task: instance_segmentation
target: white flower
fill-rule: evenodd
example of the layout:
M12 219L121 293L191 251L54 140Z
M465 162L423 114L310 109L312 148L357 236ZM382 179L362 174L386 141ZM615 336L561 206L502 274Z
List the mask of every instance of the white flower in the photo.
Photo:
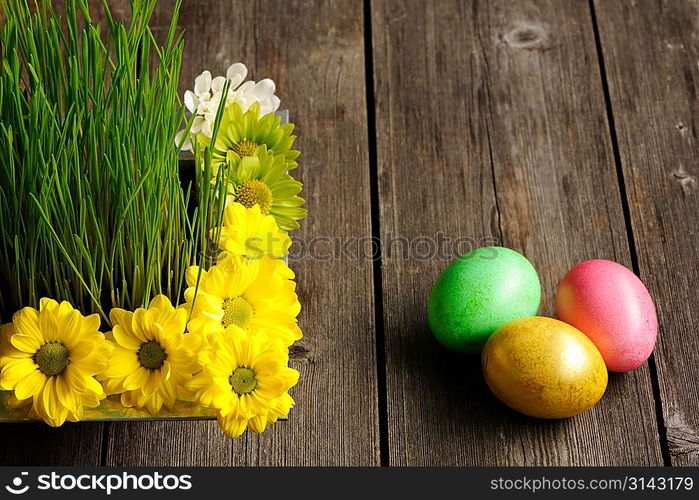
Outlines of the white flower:
M218 109L222 98L226 80L230 81L228 92L226 96L226 107L236 102L241 108L243 112L247 111L253 103L258 102L260 106L260 117L275 111L279 108L280 100L274 93L276 88L274 82L270 79L264 79L258 82L250 81L244 82L248 72L246 66L241 63L235 63L228 67L225 77L219 76L212 79L211 73L207 70L196 77L193 91L187 90L184 95L184 102L188 111L195 116L190 131L191 135L201 134L210 138L213 132L213 127ZM191 138L187 136L181 150L192 150ZM185 130L178 132L175 142L178 147L182 141Z

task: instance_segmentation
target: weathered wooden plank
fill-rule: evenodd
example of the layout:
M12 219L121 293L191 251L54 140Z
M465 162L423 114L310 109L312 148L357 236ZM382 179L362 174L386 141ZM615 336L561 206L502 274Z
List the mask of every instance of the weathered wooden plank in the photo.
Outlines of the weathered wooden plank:
M699 66L699 3L693 0L594 2L609 88L640 273L655 299L659 317L659 338L655 354L664 421L672 465L699 465L699 338L697 334L699 315L696 305L699 276L699 183L699 145L697 141L699 113Z
M298 145L302 152L299 169L295 173L304 183L309 215L302 228L293 234L299 248L307 250L312 237L363 237L371 234L367 143L362 2L284 1L207 1L185 2L181 24L187 31L187 44L181 89L191 88L196 75L205 68L221 75L232 61L245 61L255 78L272 77L276 82L285 108L291 109L291 118L298 126ZM293 348L293 364L301 373L301 382L291 393L298 402L288 421L273 425L263 436L247 435L232 443L219 435L215 423L172 423L112 424L109 439L108 464L136 465L202 463L214 464L309 465L369 465L378 463L378 422L372 280L371 266L362 266L348 257L316 260L306 255L290 261L297 274L298 289L303 309L300 323L306 337ZM165 31L171 7L164 2L158 4L158 25Z
M555 286L573 264L589 258L609 258L630 266L629 251L607 123L590 13L586 2L556 1L466 2L446 0L431 2L374 0L372 17L381 226L385 246L390 236L437 238L438 231L452 237L495 238L527 255L540 272L544 294L542 314L552 315ZM612 375L607 393L599 405L584 415L561 421L541 421L517 415L495 400L481 379L478 358L449 354L430 336L425 310L431 284L448 262L436 257L403 259L385 254L382 267L387 365L390 464L398 465L660 464L661 459L648 366L626 375Z
M230 440L221 434L215 421L192 422L188 421L150 421L146 422L116 422L108 424L108 441L106 451L106 465L112 466L227 466L232 464Z

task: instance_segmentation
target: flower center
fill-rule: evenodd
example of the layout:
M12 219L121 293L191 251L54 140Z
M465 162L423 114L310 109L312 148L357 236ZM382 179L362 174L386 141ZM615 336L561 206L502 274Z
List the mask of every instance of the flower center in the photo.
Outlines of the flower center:
M58 342L50 342L41 346L34 356L34 362L38 365L41 372L48 376L57 376L62 374L70 362L69 357L69 351L66 346Z
M258 144L252 141L244 140L232 146L232 149L239 157L252 156L255 152L259 146Z
M250 324L254 315L254 310L250 303L242 297L223 300L223 310L224 314L222 320L223 328L233 325L243 328L247 328Z
M248 394L254 391L257 385L257 381L254 371L248 368L243 367L239 367L229 376L229 382L233 391L239 395Z
M167 358L167 354L158 341L149 341L142 344L141 345L138 351L138 358L141 365L146 368L152 370L159 369Z
M247 208L252 208L255 204L259 204L262 213L266 215L269 214L272 205L273 197L271 190L265 183L256 179L246 181L246 182L236 188L235 193L235 201L242 204Z

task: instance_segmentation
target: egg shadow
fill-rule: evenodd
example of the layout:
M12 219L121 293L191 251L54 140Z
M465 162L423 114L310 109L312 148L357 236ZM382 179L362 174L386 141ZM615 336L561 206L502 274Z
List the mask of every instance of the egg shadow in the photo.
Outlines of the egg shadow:
M446 463L456 458L449 455L448 443L462 448L475 447L480 451L490 448L491 456L482 462L492 465L510 452L506 450L497 450L499 446L515 446L506 442L504 436L515 437L530 431L558 433L567 420L543 420L520 414L499 401L490 390L482 374L480 355L456 353L443 347L432 334L427 324L426 317L415 312L424 310L424 306L406 304L402 317L407 320L388 354L394 357L392 365L399 370L391 377L403 399L412 396L415 400L402 402L404 408L416 405L405 418L430 418L420 440L429 446L433 455L442 455ZM465 451L464 455L475 455L471 450ZM474 429L479 433L474 442Z

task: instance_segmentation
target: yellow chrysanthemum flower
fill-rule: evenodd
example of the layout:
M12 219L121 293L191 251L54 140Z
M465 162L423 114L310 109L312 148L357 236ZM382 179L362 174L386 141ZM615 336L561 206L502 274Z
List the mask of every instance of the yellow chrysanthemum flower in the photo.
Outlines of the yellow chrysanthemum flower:
M66 420L77 421L81 419L84 407L96 407L105 396L102 387L94 377L106 368L111 347L103 334L99 332L100 320L97 314L85 317L67 302L59 303L52 299L42 298L39 310L29 307L22 309L13 316L14 333L10 337L11 346L7 347L1 361L0 389L12 390L17 405L31 400L33 412L51 426L61 426Z
M2 357L7 355L6 353L12 352L13 348L11 342L11 337L15 332L14 325L10 323L0 325L0 368L2 365Z
M282 261L265 258L255 261L233 256L225 256L207 271L195 266L189 267L186 277L190 287L185 290L186 307L190 312L189 331L209 337L222 333L231 325L247 330L263 329L272 337L279 338L288 346L302 337L296 318L300 311L300 305L296 294L293 271Z
M145 408L152 414L156 414L164 405L168 408L172 408L178 396L186 394L185 387L194 372L200 370L195 357L201 341L200 336L193 334L184 334L188 314L183 308L174 308L168 298L163 295L157 295L151 302L148 308L139 308L134 313L116 308L110 312L110 318L114 326L112 333L115 348L110 360L110 366L104 373L103 380L107 394L121 394L121 403L127 407Z
M272 258L281 258L288 254L291 240L287 234L279 230L274 217L270 215L264 215L257 204L248 209L237 201L227 205L224 212L224 223L220 233L220 248L235 256L242 256L252 260L260 259L266 256Z
M219 410L218 421L225 434L231 438L239 437L247 428L256 433L264 432L266 426L287 415L294 402L287 391L297 383L299 376L297 371L288 367L288 349L279 341L269 337L262 331L248 332L230 325L233 334L215 337L209 347L200 353L199 358L203 370L192 379L190 386L196 393L196 398L201 405Z
M0 325L0 367L1 369L5 362L11 361L10 353L17 353L18 350L11 345L11 338L16 332L12 323L8 323L6 324ZM32 398L18 400L13 392L6 401L6 404L11 408L19 408L31 404Z
M282 171L293 170L299 165L296 161L301 152L292 148L296 136L292 135L294 125L290 123L282 125L280 117L272 113L260 114L260 103L252 103L245 112L238 103L231 103L224 111L219 128L219 132L213 145L212 157L214 169L218 169L226 164L237 163L241 158L253 156L263 148L269 155L281 158ZM209 146L212 140L201 136L203 146Z

